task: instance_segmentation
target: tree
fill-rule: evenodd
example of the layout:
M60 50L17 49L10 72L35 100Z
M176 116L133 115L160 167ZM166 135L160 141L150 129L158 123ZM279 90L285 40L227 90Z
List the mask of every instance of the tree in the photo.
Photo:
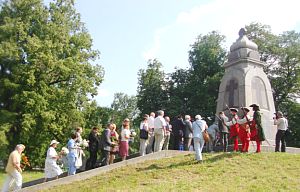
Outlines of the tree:
M190 69L181 69L175 68L175 72L169 74L168 83L167 81L168 98L168 102L166 108L167 113L168 112L169 116L174 117L180 114L186 114L187 110L187 105L186 101L189 96L188 86L189 81Z
M137 98L134 96L128 96L127 94L121 93L115 93L113 102L111 105L111 107L113 111L112 117L112 121L118 125L121 125L123 121L125 118L129 118L132 122L137 118L139 114L139 110L137 108Z
M63 142L67 140L72 126L76 124L85 125L84 114L82 110L90 105L87 94L95 95L97 86L103 81L103 70L101 66L89 63L98 57L99 52L92 49L92 40L80 19L80 15L75 10L73 0L56 0L45 7L42 0L7 0L1 4L0 19L0 88L0 116L6 117L1 119L1 130L5 130L10 149L14 147L16 143L24 143L27 147L26 153L35 164L43 165L43 157L51 139L57 139Z
M187 87L187 91L189 96L186 101L190 114L196 114L200 113L204 116L214 116L215 111L216 107L216 102L218 95L218 90L220 81L223 75L223 70L224 70L222 66L225 61L226 57L226 50L222 47L225 37L221 35L215 31L213 31L207 35L199 35L195 43L191 46L191 50L189 52L189 62L191 67L190 72L189 80L189 84Z
M166 91L165 73L162 70L162 64L156 59L152 60L148 60L148 66L146 70L142 69L141 68L138 74L138 83L137 104L138 108L141 112L141 114L148 114L153 111L155 111L166 108L166 103L168 99L168 97Z

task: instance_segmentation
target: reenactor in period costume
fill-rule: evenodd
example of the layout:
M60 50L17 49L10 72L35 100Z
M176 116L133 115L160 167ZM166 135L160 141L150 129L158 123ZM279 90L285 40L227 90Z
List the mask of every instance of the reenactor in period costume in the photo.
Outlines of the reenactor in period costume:
M250 110L246 107L241 107L242 111L243 109L243 114L244 114L243 118L238 120L238 124L240 125L239 134L240 139L242 143L242 147L241 152L248 152L250 139L250 125L251 118L248 114Z
M231 121L226 122L225 124L228 126L230 126L230 132L229 136L231 136L228 138L233 139L234 146L233 151L238 151L239 149L238 144L239 128L239 124L237 123L238 119L239 119L237 115L238 109L234 108L230 108L230 110L232 117Z
M250 129L251 131L250 137L251 141L256 141L257 147L256 153L257 151L257 153L261 152L261 141L265 141L266 140L262 126L260 110L258 105L257 104L253 104L249 106L252 107L254 112L253 116L253 120L252 120Z

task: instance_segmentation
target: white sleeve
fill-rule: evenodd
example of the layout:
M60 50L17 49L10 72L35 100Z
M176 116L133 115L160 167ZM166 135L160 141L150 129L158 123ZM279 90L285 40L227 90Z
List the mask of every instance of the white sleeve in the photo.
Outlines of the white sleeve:
M58 156L57 155L57 153L53 147L50 147L48 153L48 157L51 158Z
M243 119L238 119L237 122L239 124L243 124L247 123L247 120L245 116Z
M144 124L143 121L140 125L140 130L144 129Z

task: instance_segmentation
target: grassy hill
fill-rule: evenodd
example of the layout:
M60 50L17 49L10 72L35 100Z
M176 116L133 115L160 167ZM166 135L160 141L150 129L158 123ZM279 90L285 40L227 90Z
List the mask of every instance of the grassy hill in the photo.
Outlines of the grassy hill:
M148 161L144 163L115 170L108 173L85 180L67 185L59 186L47 191L104 191L215 191L294 191L300 191L300 155L295 154L281 153L239 154L241 153L217 153L213 154L204 154L204 163L195 163L193 155L180 156L154 161Z

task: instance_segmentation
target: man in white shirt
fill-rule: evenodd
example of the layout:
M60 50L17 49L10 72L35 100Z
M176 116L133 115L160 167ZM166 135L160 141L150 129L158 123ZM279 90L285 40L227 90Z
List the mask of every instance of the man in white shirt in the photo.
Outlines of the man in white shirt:
M153 112L151 112L149 117L148 120L149 134L148 143L146 151L147 155L148 154L153 152L152 148L153 150L153 145L155 141L154 140L154 125L155 113Z
M162 148L164 141L164 136L166 132L166 124L165 120L163 116L164 116L164 111L160 110L156 113L158 113L158 116L155 118L154 123L154 135L155 139L154 148L154 152L157 152L162 150Z
M274 125L278 125L277 126L276 143L275 152L279 152L279 147L281 141L281 152L285 152L286 150L286 144L285 137L285 133L288 127L288 122L286 118L284 116L283 118L283 113L280 111L279 111L276 113L277 115L276 119L274 116Z

